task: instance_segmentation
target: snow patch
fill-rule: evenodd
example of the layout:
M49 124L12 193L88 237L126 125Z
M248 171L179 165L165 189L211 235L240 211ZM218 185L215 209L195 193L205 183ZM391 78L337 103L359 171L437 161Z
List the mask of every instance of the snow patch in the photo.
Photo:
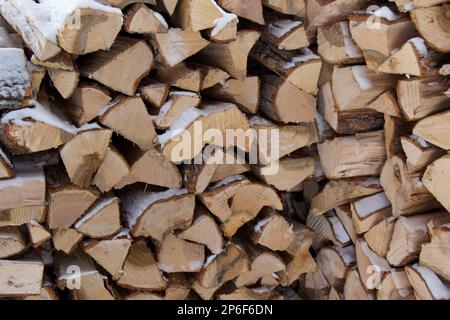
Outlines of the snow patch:
M391 267L387 261L387 260L379 256L374 252L370 249L366 241L365 240L361 240L360 242L360 246L362 251L367 257L371 263L373 265L377 266L382 271L388 271L392 268Z
M0 181L0 191L1 189L10 188L20 188L27 184L27 183L31 183L34 181L42 181L45 179L44 174L42 168L37 169L27 170L16 172L16 173L15 177L11 179L1 180Z
M213 23L214 23L215 26L211 32L211 36L214 37L218 35L230 22L236 19L238 22L238 18L235 14L229 13L225 11L217 4L215 0L209 0L222 15L222 17L215 19Z
M293 57L291 61L283 63L283 67L287 69L290 69L294 67L299 63L306 62L313 60L317 60L321 58L308 48L303 48L299 50L301 51L301 55Z
M265 118L258 115L255 115L248 120L250 125L252 126L257 125L273 125L274 123L270 121Z
M274 36L278 38L282 37L288 33L293 29L302 24L302 22L300 21L296 21L287 19L283 19L273 23L269 24L268 29L269 32Z
M366 74L367 67L365 66L353 66L352 69L353 74L360 88L364 91L371 89L373 86L371 79L367 77L367 72Z
M385 6L382 7L374 12L373 13L374 16L380 17L390 21L394 21L400 19L401 17L401 15L399 15L393 12L389 7Z
M348 22L340 22L340 26L343 36L344 44L347 55L351 58L361 57L362 54L360 49L359 48L355 43L351 35Z
M417 263L412 266L421 276L426 283L427 286L430 291L435 299L440 300L446 300L450 299L450 287L443 282L433 271L426 267L418 265Z
M386 196L384 192L381 192L358 200L353 203L356 213L360 218L367 218L373 213L377 212L390 206L391 204L389 200Z
M236 181L245 180L246 178L245 176L241 175L233 175L235 176L230 176L226 177L223 179L218 181L213 184L208 188L209 190L221 187L227 185Z
M0 146L0 157L6 161L7 165L10 165L8 166L12 167L12 164L9 158L6 154L2 149Z
M427 57L428 55L428 51L427 47L423 38L419 37L414 37L416 38L409 39L408 42L413 44L421 57Z
M337 240L342 244L348 243L350 240L350 238L343 225L341 221L336 216L332 215L328 216L327 217L327 218L330 222Z
M87 210L85 214L75 225L76 229L89 220L93 217L103 209L109 205L115 200L119 198L111 196L110 197L106 197L95 202L93 206L92 206Z
M269 216L261 220L254 226L254 230L256 233L260 233L262 232L262 228L266 225L271 221L272 221L273 217L273 216Z
M5 102L17 100L22 100L26 94L26 90L30 88L31 86L30 78L26 66L27 60L24 52L22 49L14 48L0 48L0 57L1 61L0 66L0 100L6 100Z
M355 248L353 245L350 245L345 247L335 246L334 248L339 254L343 260L345 265L348 266L352 264L356 261L356 257Z

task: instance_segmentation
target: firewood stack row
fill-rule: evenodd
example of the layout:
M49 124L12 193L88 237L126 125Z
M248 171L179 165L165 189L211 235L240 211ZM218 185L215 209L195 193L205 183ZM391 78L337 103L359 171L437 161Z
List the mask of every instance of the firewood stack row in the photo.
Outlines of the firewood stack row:
M0 0L0 279L0 297L19 299L398 299L450 299L450 80L450 5L444 0L171 0ZM225 136L228 129L253 134L223 142L206 136L209 128ZM260 133L270 131L278 134L265 144ZM222 161L206 161L224 153ZM251 153L259 154L256 162L249 161Z

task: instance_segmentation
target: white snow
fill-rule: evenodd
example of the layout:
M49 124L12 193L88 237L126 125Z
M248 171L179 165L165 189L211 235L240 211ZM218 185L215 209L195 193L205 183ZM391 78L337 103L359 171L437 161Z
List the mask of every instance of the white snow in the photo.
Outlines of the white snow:
M107 206L111 204L113 201L119 199L116 197L111 196L103 198L97 201L88 209L83 217L75 224L75 228L79 228L82 224L86 222L93 217L103 209Z
M113 240L121 238L131 239L130 230L126 228L122 228L117 232L118 233L114 235Z
M380 186L380 179L377 177L369 177L362 182L362 186L366 187L370 187L371 186L376 185Z
M429 143L421 137L417 136L418 135L411 134L410 137L412 139L416 142L422 147L424 148L428 148L432 145Z
M123 208L125 212L128 222L130 228L132 228L135 224L140 215L152 204L160 200L167 199L174 196L178 196L182 195L187 194L187 189L171 189L161 192L147 192L143 191L130 193L123 199Z
M267 287L263 286L261 287L254 288L250 289L255 293L257 293L261 294L266 293L270 291Z
M160 108L159 113L154 119L156 124L159 126L165 115L169 112L173 105L174 100L173 99L174 96L198 97L198 94L193 92L185 91L174 91L169 93L170 99ZM193 108L196 106L189 106Z
M355 210L357 214L360 218L366 218L372 214L388 207L391 205L389 200L386 196L384 192L381 192L358 200L353 203Z
M91 270L87 271L83 271L79 273L67 273L62 275L58 277L58 280L71 280L80 278L84 276L92 275L93 274L97 274L97 273L101 275L97 270Z
M394 269L390 271L392 272L391 273L394 284L398 291L401 297L406 297L410 295L411 295L412 291L411 288L404 286L409 284L409 281L402 281L400 278L400 272L399 272Z
M153 11L153 14L158 21L167 29L169 29L169 26L163 16L159 13L155 11Z
M245 176L241 175L233 175L235 176L230 176L226 177L223 179L218 181L213 184L208 188L209 190L221 187L222 186L224 186L236 181L245 180L246 178Z
M172 124L169 130L162 134L158 136L159 142L162 147L170 140L180 134L192 123L201 117L205 117L212 113L221 112L225 110L236 106L230 103L221 103L219 104L205 105L202 109L194 107L188 109Z
M360 243L361 249L363 252L367 257L371 263L371 264L376 266L382 271L388 271L392 268L391 267L387 261L387 260L379 256L374 252L370 249L366 241L361 239Z
M374 12L373 11L373 15L379 17L392 21L398 20L402 16L393 12L389 7L385 6L382 7Z
M445 224L441 225L440 224L439 228L443 228L450 229L450 223Z
M212 263L219 254L222 253L223 249L218 253L217 254L213 254L207 257L203 265L203 268L205 268Z
M30 78L26 66L27 60L24 52L22 49L14 48L0 48L0 61L1 59L0 68L0 100L6 100L6 102L13 100L22 100L26 94L26 89L31 87Z
M7 165L10 165L8 166L12 167L12 164L9 158L6 154L2 149L0 146L0 157L6 161Z
M421 276L426 283L427 286L430 291L435 299L440 300L446 300L450 299L450 287L443 282L433 271L426 267L418 265L417 263L412 266Z
M324 134L329 128L329 127L325 119L321 113L317 112L315 118L318 130L320 134Z
M343 225L341 221L334 215L330 215L326 217L330 222L337 240L342 244L348 243L350 240L350 238Z
M42 181L45 180L44 173L42 169L43 168L38 168L30 170L16 172L16 174L14 178L4 180L0 180L0 190L6 188L19 188L25 185L25 184L40 180Z
M75 134L85 130L102 128L96 124L86 124L79 128L70 123L67 119L64 118L61 112L56 112L59 110L50 110L49 107L37 102L33 108L26 108L13 111L6 114L1 118L1 123L11 123L22 126L26 126L31 125L31 122L23 120L26 118L31 118L36 121L42 122L54 127L58 128L69 133Z
M365 91L371 89L373 86L372 81L367 77L366 73L367 67L365 66L353 66L352 69L353 74L360 88Z
M259 221L254 227L254 231L258 233L260 233L262 232L262 228L270 222L273 218L273 216L269 216Z
M183 96L195 97L199 97L199 95L197 93L188 91L173 91L169 93L169 96L173 97L174 95Z
M173 272L175 265L176 264L170 264L170 265L162 263L159 263L158 261L157 265L160 270L164 272L171 273L169 272Z
M302 24L302 22L300 21L296 21L287 19L283 19L270 24L269 23L268 30L274 37L280 38L287 34L289 32L296 27Z
M418 231L420 230L426 233L428 232L427 225L427 221L424 221L422 217L420 216L412 216L410 217L402 217L398 218L401 219L404 226L410 231Z
M404 10L407 12L412 10L413 8L414 10L414 5L413 1L410 1L406 3L403 6Z
M357 46L353 40L352 36L351 36L348 22L340 22L340 26L343 36L344 43L346 52L349 57L352 58L359 57L363 54L362 53L358 46Z
M427 47L423 38L419 37L414 37L416 38L409 39L408 42L413 44L417 50L420 55L420 56L424 57L428 56L428 51Z
M255 115L248 120L250 125L252 126L257 125L273 125L274 123L267 119L258 115Z
M104 106L98 111L98 116L101 117L110 109L116 105L120 100L120 97L117 97L115 98Z
M189 264L189 269L194 271L195 270L200 270L203 266L203 262L199 260L195 261L190 261Z
M301 50L300 48L301 53L300 55L293 57L291 61L283 63L283 67L287 69L290 69L294 67L299 63L314 60L320 59L321 58L308 48L302 48Z
M348 266L355 262L356 260L355 247L352 245L350 245L345 247L335 246L334 248L339 254L342 258L346 266Z
M218 35L230 22L234 20L238 20L237 16L235 14L229 13L225 11L217 4L215 0L210 0L210 1L222 15L223 16L214 20L214 24L215 26L211 32L211 36L214 37Z

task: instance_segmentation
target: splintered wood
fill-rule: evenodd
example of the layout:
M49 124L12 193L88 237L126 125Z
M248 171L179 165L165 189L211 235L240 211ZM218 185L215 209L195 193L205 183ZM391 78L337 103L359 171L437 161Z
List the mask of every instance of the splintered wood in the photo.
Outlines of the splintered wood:
M450 300L450 2L443 0L0 0L0 299L39 300L73 299L78 300L272 300Z

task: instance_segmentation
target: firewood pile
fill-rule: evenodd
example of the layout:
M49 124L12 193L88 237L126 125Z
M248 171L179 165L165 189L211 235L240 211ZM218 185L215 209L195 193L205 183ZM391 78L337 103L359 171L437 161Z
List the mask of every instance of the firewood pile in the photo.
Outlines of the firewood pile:
M445 0L179 0L0 0L0 297L6 299L121 299L125 300L242 299L262 300L279 299L372 300L450 299L450 55L450 4Z

